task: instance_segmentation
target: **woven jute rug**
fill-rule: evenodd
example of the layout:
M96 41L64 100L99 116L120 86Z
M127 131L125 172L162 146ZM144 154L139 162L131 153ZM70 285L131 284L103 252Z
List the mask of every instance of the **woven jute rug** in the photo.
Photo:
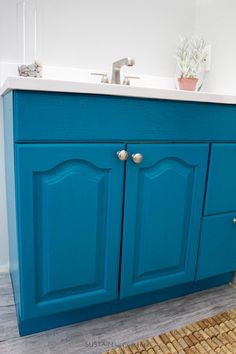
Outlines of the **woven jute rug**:
M236 353L236 308L197 322L161 335L157 336L129 345L123 346L119 348L108 351L102 354L172 354L176 353L181 354L193 354L197 353L204 354L208 354L218 353L222 354L229 353Z

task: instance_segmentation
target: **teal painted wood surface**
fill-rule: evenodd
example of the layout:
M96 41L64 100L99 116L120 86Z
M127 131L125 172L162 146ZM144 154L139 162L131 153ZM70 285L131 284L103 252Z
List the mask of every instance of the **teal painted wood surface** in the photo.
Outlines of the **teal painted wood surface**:
M193 141L197 142L216 141L236 141L236 105L229 105L150 99L95 95L42 92L14 91L14 128L15 140L19 142L30 141L41 141L45 142L60 141L130 141L134 142L139 141Z
M235 186L236 178L236 144L213 144L211 153L209 173L205 206L205 215L209 215L228 212L236 211L236 190Z
M117 159L116 152L125 146L121 144L63 144L25 145L16 146L17 172L18 183L17 194L19 232L19 245L21 252L21 262L22 272L21 276L22 308L21 319L44 316L113 300L118 297L118 279L120 252L124 167L124 163Z
M16 302L20 331L23 335L132 308L159 301L230 281L235 266L234 247L231 237L233 229L217 215L218 232L216 239L210 237L212 230L204 218L201 239L198 275L204 281L195 281L195 276L206 183L209 147L213 141L220 144L213 144L206 198L205 214L227 213L235 210L233 185L236 175L233 167L236 141L236 106L214 104L63 93L15 91L4 96L4 104L9 227L10 237L10 267ZM115 152L121 149L129 149L129 154L140 152L145 156L142 165L135 165L130 158L125 162L118 159ZM224 226L227 234L228 244L221 246ZM210 247L214 261L209 265L208 252ZM231 248L226 263L225 258L227 246Z
M148 292L194 280L197 258L197 254L207 168L208 156L208 145L202 145L188 144L184 145L178 144L163 145L159 144L129 144L128 149L130 154L140 152L143 156L143 161L140 165L134 164L131 160L127 161L125 196L121 278L121 286L120 290L122 298Z
M198 262L197 275L197 280L202 279L232 271L236 269L236 226L233 222L233 218L236 218L236 212L233 213L204 217L202 227Z

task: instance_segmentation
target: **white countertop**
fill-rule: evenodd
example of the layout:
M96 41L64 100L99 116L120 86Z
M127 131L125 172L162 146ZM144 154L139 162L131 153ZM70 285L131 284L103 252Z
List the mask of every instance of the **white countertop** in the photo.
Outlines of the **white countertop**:
M180 91L173 88L166 88L154 87L153 83L148 87L147 81L137 80L135 82L135 86L128 86L109 84L103 84L95 82L87 82L73 81L73 79L68 80L64 78L63 79L45 78L37 79L39 78L25 78L17 76L9 76L4 81L0 89L0 95L3 95L12 90L22 90L45 91L55 92L78 93L93 94L108 95L132 97L173 100L188 101L205 102L227 104L236 104L236 95L230 94L199 92Z

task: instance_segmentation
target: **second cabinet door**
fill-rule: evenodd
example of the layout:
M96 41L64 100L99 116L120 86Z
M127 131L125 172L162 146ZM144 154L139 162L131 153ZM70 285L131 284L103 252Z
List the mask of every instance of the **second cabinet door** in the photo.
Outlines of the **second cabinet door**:
M122 298L149 292L194 280L195 274L204 195L209 148L207 144L130 144L128 148L129 154L140 153L144 156L141 164L135 164L131 159L127 160L124 214L124 221L120 294Z
M117 158L116 152L126 146L119 144L21 144L16 147L17 169L17 199L20 259L20 271L22 275L21 294L24 301L21 310L21 319L48 315L80 308L97 304L118 298L119 270L122 212L124 174L124 163Z

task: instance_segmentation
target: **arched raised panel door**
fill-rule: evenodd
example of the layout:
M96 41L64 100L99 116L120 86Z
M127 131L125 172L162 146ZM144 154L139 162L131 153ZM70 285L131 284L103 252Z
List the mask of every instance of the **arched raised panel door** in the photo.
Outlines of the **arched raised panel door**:
M129 154L142 153L143 160L139 165L131 160L127 161L126 177L122 258L121 285L120 290L122 298L149 292L194 280L195 274L203 204L208 158L208 144L133 144L128 146Z
M19 233L20 264L22 275L21 291L24 302L21 311L21 318L25 319L40 316L44 316L80 308L116 299L118 295L120 248L124 175L124 163L117 158L116 152L126 147L121 144L42 144L26 145L22 144L17 146L16 150L18 161L17 205L19 213L18 223Z

